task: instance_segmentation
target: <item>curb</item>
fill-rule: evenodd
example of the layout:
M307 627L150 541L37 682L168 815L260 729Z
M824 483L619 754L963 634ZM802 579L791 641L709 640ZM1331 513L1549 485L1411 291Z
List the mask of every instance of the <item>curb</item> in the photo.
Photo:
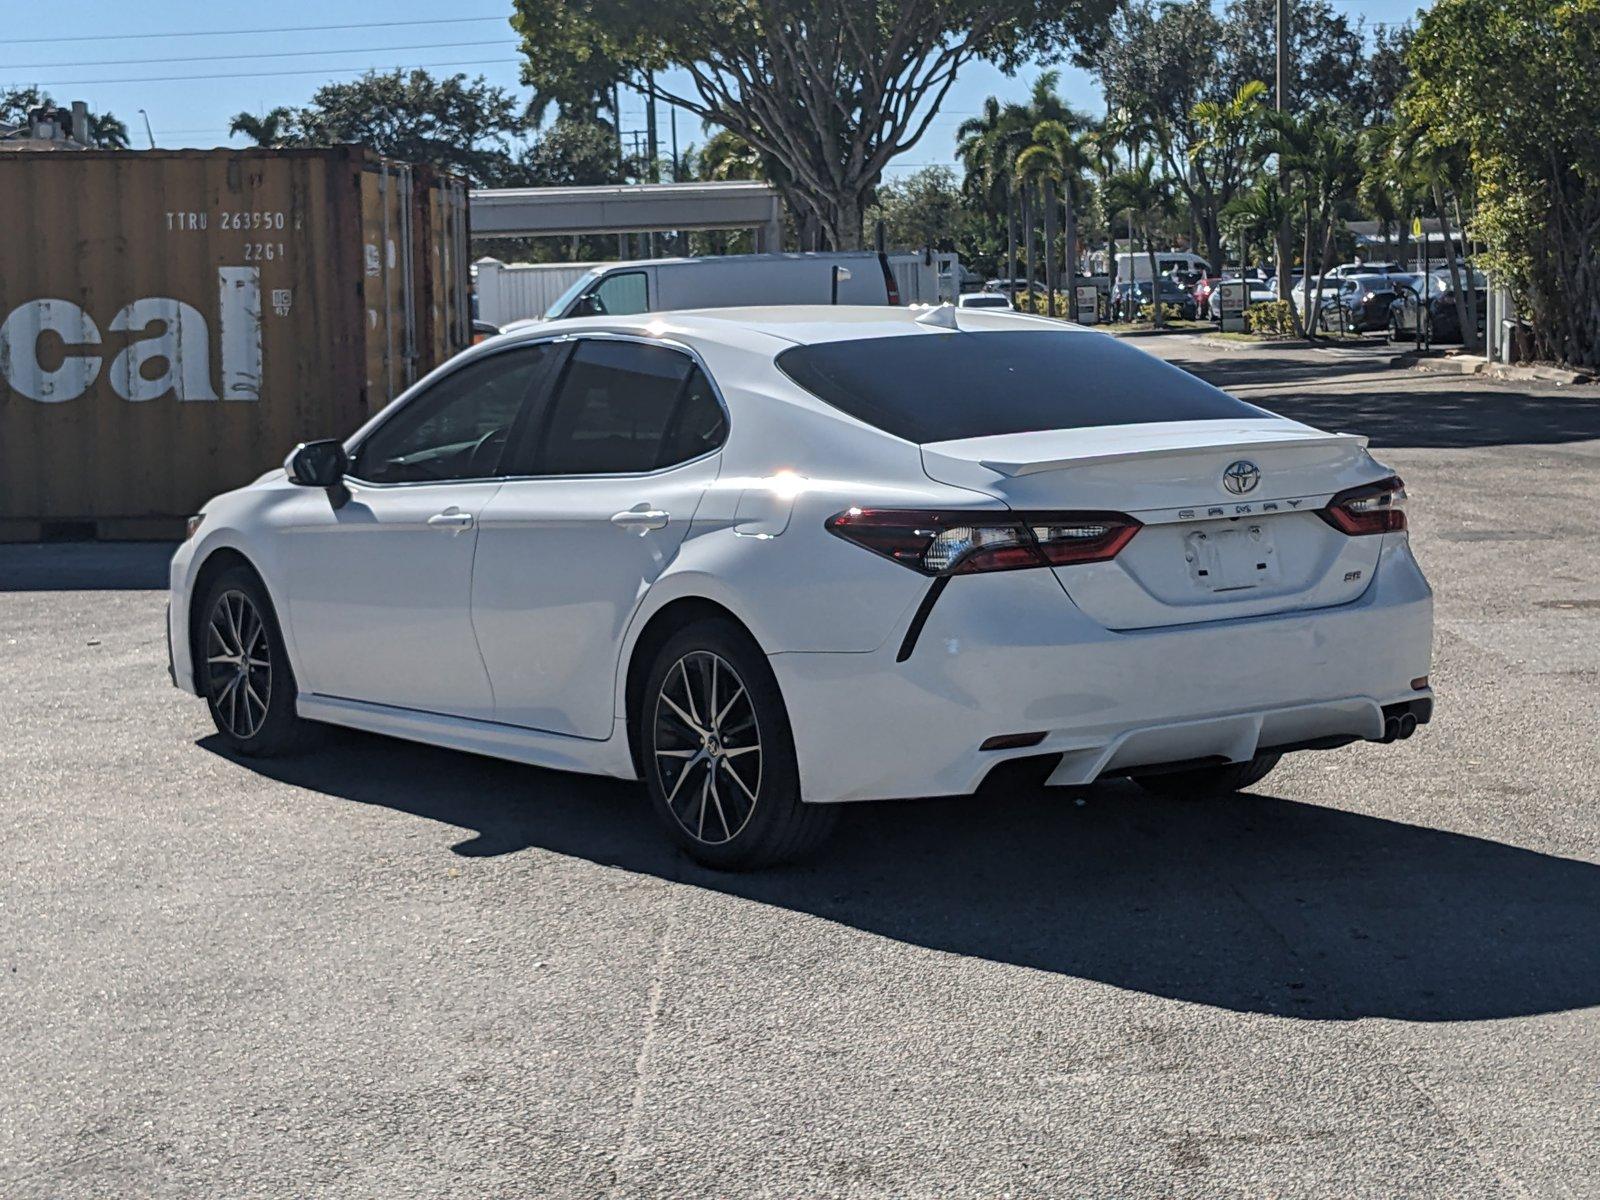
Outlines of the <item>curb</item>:
M1199 339L1201 345L1220 350L1229 351L1255 352L1273 350L1313 349L1313 343L1303 339L1284 339L1243 342L1227 340L1210 335L1201 335Z
M1159 336L1182 336L1197 337L1203 339L1205 335L1204 331L1188 328L1175 329L1171 328L1146 329L1119 331L1100 330L1116 338L1135 338Z
M1408 362L1412 369L1426 373L1461 375L1474 375L1483 373L1485 362L1481 357L1461 355L1441 358L1421 358L1413 351L1399 356L1401 360Z
M1487 363L1482 370L1482 374L1499 379L1518 381L1538 381L1566 385L1572 385L1598 382L1595 378L1580 372L1560 367L1536 365L1526 366L1497 363Z

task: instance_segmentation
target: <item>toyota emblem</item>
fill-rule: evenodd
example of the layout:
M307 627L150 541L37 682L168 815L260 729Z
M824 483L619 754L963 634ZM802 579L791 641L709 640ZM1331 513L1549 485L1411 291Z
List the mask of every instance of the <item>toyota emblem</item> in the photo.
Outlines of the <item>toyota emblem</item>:
M1260 470L1254 463L1247 460L1237 460L1226 467L1222 476L1224 487L1231 493L1237 495L1247 494L1255 489L1260 480Z

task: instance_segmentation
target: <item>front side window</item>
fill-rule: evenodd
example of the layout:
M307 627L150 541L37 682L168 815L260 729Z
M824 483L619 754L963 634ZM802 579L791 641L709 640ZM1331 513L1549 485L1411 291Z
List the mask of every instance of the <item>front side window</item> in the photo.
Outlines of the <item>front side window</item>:
M649 311L647 281L644 272L631 271L608 276L597 285L589 297L588 311L595 315L624 316Z
M641 474L693 458L719 447L726 433L725 417L703 372L687 354L666 347L603 339L587 339L578 343L558 384L530 472L539 475Z
M551 346L538 344L493 354L477 360L448 375L412 401L372 433L355 451L350 470L352 477L372 483L428 482L486 478L500 474L501 458L512 425Z

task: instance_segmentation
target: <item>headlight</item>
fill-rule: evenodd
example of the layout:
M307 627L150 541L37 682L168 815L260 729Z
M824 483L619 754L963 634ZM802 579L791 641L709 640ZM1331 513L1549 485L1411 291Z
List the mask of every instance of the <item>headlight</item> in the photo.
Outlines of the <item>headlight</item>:
M191 540L196 534L200 528L205 518L204 513L190 516L186 522L185 541Z

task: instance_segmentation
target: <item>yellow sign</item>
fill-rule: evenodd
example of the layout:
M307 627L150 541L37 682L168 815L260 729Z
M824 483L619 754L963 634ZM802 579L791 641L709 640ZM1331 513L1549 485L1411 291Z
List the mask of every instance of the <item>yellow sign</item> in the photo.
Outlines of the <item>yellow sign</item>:
M1411 235L1415 238L1420 238L1423 234L1422 222L1420 216L1413 217L1411 228Z

